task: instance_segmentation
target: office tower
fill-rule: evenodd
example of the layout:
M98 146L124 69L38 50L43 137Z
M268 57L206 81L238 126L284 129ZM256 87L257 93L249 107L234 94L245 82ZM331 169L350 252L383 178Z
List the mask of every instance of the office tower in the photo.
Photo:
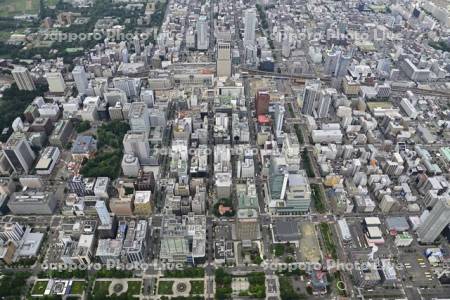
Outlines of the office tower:
M347 68L349 67L351 60L351 55L345 55L339 50L335 50L331 49L325 53L325 61L324 72L326 75L330 75L336 77L341 77L347 75Z
M125 46L125 48L122 48L121 53L121 59L123 63L128 63L129 61L129 55L128 50Z
M114 87L123 91L126 93L127 97L137 97L139 94L140 89L141 85L141 80L138 78L118 77L117 77L113 79L113 83Z
M95 208L102 225L110 225L111 221L110 215L105 203L105 201L101 200L97 201L96 200Z
M329 109L331 102L332 97L330 92L326 90L322 90L319 94L319 101L317 110L317 114L318 118L326 118L328 115Z
M305 86L303 96L303 98L302 113L308 115L313 115L314 110L316 101L316 98L317 100L320 89L320 84L321 86L320 80L313 80L305 82Z
M448 225L450 221L450 199L443 199L436 202L429 215L427 216L418 229L417 233L420 241L426 243L433 243L440 234Z
M150 128L150 124L149 113L148 109L145 103L143 102L133 102L130 107L128 116L131 130L136 131L142 131L149 132Z
M142 54L141 53L141 46L139 37L137 35L135 36L134 36L133 40L133 44L135 49L135 53L138 55Z
M140 167L139 159L133 154L124 154L121 165L124 176L131 177L137 177L139 173Z
M14 68L11 72L19 90L24 90L31 91L36 89L32 78L30 73L27 68L19 66Z
M288 173L288 169L285 158L280 156L273 156L270 161L269 172L269 191L271 199L275 200L284 199L286 191L288 178L289 174Z
M259 225L258 212L254 209L239 209L236 216L236 238L239 240L255 240L260 238Z
M4 223L0 224L0 239L5 242L9 240L13 240L17 242L19 242L22 238L24 234L24 232L23 227L18 224L20 223L14 222L7 222L9 223Z
M275 106L274 115L274 129L275 135L276 137L280 137L282 133L283 122L284 118L285 109L283 105L279 103L278 102Z
M108 91L106 92L104 92L104 98L109 105L112 106L116 105L118 101L121 105L125 105L123 104L128 103L127 95L126 94L123 90L114 88L115 89L108 89Z
M141 102L144 102L147 106L149 108L153 108L155 102L154 91L150 89L142 89L141 91L140 98Z
M290 55L290 50L291 52L289 38L286 36L284 36L282 42L282 53L283 57L288 58Z
M217 47L217 59L216 63L217 77L230 77L231 75L231 48L230 43L226 42L218 42Z
M9 163L15 172L20 173L27 173L29 172L36 157L27 140L26 139L25 135L19 132L14 132L9 138L3 148L3 152Z
M268 91L258 91L255 97L255 101L256 113L258 115L263 115L268 113L268 109L270 100L270 95Z
M347 70L350 65L352 57L350 56L352 55L345 55L341 53L340 54L339 58L334 74L335 77L341 77L347 75Z
M75 66L72 72L73 77L79 94L85 94L89 84L87 75L83 66Z
M303 214L308 212L310 207L311 199L311 191L306 174L304 170L299 174L289 174L288 179L288 185L286 193L286 197L285 206L279 210L280 213L285 214Z
M47 80L49 87L49 91L53 93L64 93L66 86L64 79L61 73L59 72L47 72L45 76Z
M135 156L139 159L140 164L148 164L150 160L151 152L150 146L147 137L147 133L143 131L129 131L124 137L123 141L124 153L127 154L131 154Z
M250 8L245 11L244 18L244 37L243 42L244 40L244 45L249 44L251 45L255 44L255 35L257 19L256 18L256 11L254 8Z
M197 49L200 50L207 50L209 46L209 28L208 21L206 16L200 16L198 19L196 26L197 36Z

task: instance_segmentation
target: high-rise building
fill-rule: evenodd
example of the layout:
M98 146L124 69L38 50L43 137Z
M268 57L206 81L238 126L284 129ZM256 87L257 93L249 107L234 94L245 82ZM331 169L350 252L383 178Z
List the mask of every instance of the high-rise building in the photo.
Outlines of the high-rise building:
M108 91L106 92L104 92L104 98L109 105L112 106L116 105L118 101L121 105L123 105L128 102L127 96L125 92L123 90L116 88L112 88L114 89L108 89Z
M244 45L249 44L253 45L254 43L255 45L255 34L257 21L256 16L256 11L254 8L250 8L245 11L244 16L244 37L243 42L244 40Z
M128 98L129 97L137 97L139 94L140 89L141 85L141 80L138 78L118 77L117 77L113 79L113 83L114 87L119 89L125 92Z
M29 172L36 157L27 140L24 134L19 132L14 132L9 138L5 144L3 148L3 152L9 163L15 172L20 173L27 173Z
M53 93L64 93L66 86L64 79L61 73L62 72L49 72L45 74L49 87L49 91Z
M17 66L11 72L19 90L24 90L31 91L36 89L36 88L31 75L27 68L19 66Z
M207 50L209 46L209 26L208 21L206 16L200 16L198 19L196 26L197 36L197 50Z
M260 238L259 221L258 214L255 209L239 209L236 215L236 238L239 240L255 240Z
M135 50L136 55L140 55L141 53L141 46L140 39L138 35L135 35L133 39L133 43Z
M104 226L110 225L111 221L110 215L105 203L106 202L102 200L98 200L97 202L96 200L95 208L102 225L106 225Z
M0 226L0 239L4 241L5 242L9 240L13 240L17 242L21 240L24 234L24 230L22 226L19 223L15 222L8 222L6 223L1 223Z
M141 91L140 98L141 102L144 102L147 106L149 108L153 108L155 102L154 91L150 89L142 89Z
M285 206L279 209L278 212L281 214L291 214L295 215L300 214L304 214L308 212L310 207L311 199L311 191L305 171L301 170L303 171L299 174L289 174L288 181L288 185L287 189L286 194Z
M303 96L303 98L302 113L308 115L313 115L315 104L319 94L321 84L319 80L306 81Z
M229 42L218 42L217 45L217 58L216 62L217 66L216 65L217 75L219 77L230 77L231 75L231 47Z
M336 77L341 77L347 75L347 70L350 65L352 56L343 54L341 50L332 49L325 53L325 59L324 72L326 75L330 75Z
M328 115L329 109L331 102L332 96L329 90L323 90L321 91L320 91L318 104L317 113L317 117L320 118L326 118Z
M75 66L72 72L73 77L78 91L81 94L85 94L89 84L87 75L83 66Z
M429 214L422 223L418 229L417 233L420 241L424 243L430 243L434 242L444 229L448 226L450 218L450 199L444 199L437 201Z
M256 114L259 115L267 114L270 100L270 95L268 91L260 91L262 90L258 91L255 97L255 102Z
M273 156L270 161L269 172L269 191L271 199L277 200L284 199L286 191L289 173L288 175L288 169L285 158L280 156Z
M142 131L129 131L124 137L123 141L124 151L125 154L131 154L135 156L139 159L140 164L148 164L151 158L151 151L146 132Z
M279 103L278 102L275 106L274 115L274 129L275 135L277 138L281 136L282 134L282 129L284 117L285 109L283 105Z
M133 102L130 107L129 113L128 116L131 130L136 131L142 131L149 132L150 128L150 121L148 108L144 102Z

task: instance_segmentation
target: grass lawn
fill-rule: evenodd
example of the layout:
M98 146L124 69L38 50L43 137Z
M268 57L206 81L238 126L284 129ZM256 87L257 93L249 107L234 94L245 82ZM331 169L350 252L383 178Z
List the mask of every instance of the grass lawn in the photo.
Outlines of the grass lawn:
M128 296L139 295L141 290L141 285L143 284L139 281L128 281L128 287L127 294Z
M31 293L31 294L35 295L33 294L39 295L44 294L46 288L48 283L48 281L37 281L34 286Z
M80 295L84 292L85 286L85 282L83 281L73 281L71 289L71 294L80 294Z
M108 290L111 283L111 281L96 281L94 286L93 293L93 294L97 296L100 295L106 296L110 293L109 292Z
M173 293L172 286L173 288L174 281L160 281L158 287L158 294L161 295L172 295Z
M15 15L28 14L39 14L39 0L0 0L0 16L5 17L10 17Z
M203 280L201 281L190 281L191 287L190 293L191 295L204 294L204 282Z

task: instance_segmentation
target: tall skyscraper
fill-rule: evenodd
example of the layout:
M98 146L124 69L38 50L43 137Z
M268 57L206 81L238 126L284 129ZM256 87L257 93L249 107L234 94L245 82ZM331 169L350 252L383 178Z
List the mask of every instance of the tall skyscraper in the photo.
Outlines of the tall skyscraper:
M141 102L144 102L147 106L149 108L153 108L155 102L154 91L150 89L142 89L141 91L140 98Z
M256 18L256 11L254 8L250 8L245 11L244 16L244 37L243 42L244 40L244 45L249 44L255 44L255 35L257 19Z
M196 26L197 36L197 49L200 50L207 50L209 46L209 26L208 21L206 16L200 16L198 19Z
M430 213L422 223L417 231L418 235L420 241L426 243L430 243L434 242L444 229L450 222L450 199L443 199L436 202Z
M24 90L31 91L36 89L32 78L30 73L27 68L19 66L14 68L11 72L19 90Z
M288 179L289 173L288 175L288 170L285 158L281 156L273 156L270 161L269 172L269 191L271 199L274 200L284 199L286 191Z
M83 66L75 66L72 72L73 77L79 94L85 94L89 84L87 75Z
M286 195L285 207L279 209L282 214L303 214L308 212L310 207L311 199L311 191L308 180L306 174L304 170L299 174L289 174L288 181L288 185Z
M126 94L123 90L116 88L110 88L112 89L108 89L108 91L103 93L104 98L109 105L112 106L116 105L117 102L122 103L120 104L124 105L129 102Z
M24 134L19 132L14 132L9 138L5 144L3 148L3 152L5 156L9 162L14 171L18 173L29 172L36 157L27 140Z
M64 79L61 73L62 72L47 72L45 76L47 80L49 87L49 91L53 93L64 93L66 86Z
M148 164L150 159L151 151L146 132L140 131L129 131L124 137L123 141L124 153L127 154L131 154L135 156L139 159L140 164L143 165Z
M101 200L97 201L96 202L95 208L102 225L109 225L111 222L111 220L109 212L106 206L105 201Z
M138 35L135 35L133 39L133 43L135 50L136 55L141 55L141 48L140 39Z
M320 89L320 85L321 85L319 80L314 80L310 81L306 81L303 96L303 100L302 113L308 115L313 115L314 110L316 101L316 98L317 100Z
M136 131L140 131L149 132L150 128L150 121L148 108L144 102L133 102L130 107L128 116L129 118L130 126L131 130Z
M231 47L229 42L218 42L217 45L217 58L216 62L217 66L216 65L217 75L219 77L230 77L231 75Z
M275 135L277 138L281 136L284 117L285 109L283 105L279 103L278 102L275 106L274 115L274 129Z
M113 83L114 87L119 89L125 92L128 98L129 97L137 97L139 94L140 89L141 85L141 80L138 78L118 77L113 78Z
M259 115L263 115L268 113L268 109L270 100L270 95L268 91L264 91L260 90L261 91L258 91L255 97L255 102L256 114Z
M317 117L320 118L326 118L328 115L329 109L331 102L332 97L331 93L327 90L323 90L321 91L320 91L318 104L317 113Z
M325 52L325 58L324 73L336 77L341 77L347 75L347 68L349 67L351 60L351 55L346 55L340 50L332 49Z

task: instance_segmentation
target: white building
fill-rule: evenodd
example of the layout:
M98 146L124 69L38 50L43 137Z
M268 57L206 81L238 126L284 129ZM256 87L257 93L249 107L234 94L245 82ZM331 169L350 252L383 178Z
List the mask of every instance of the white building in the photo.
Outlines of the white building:
M85 94L89 84L87 75L83 66L75 66L72 72L73 77L78 91L81 94Z
M207 50L209 47L209 26L208 21L206 16L200 16L198 19L196 27L197 35L197 50Z
M141 131L148 132L150 128L150 121L148 108L144 102L132 102L130 108L128 118L129 118L130 126L131 130L136 131Z
M254 8L250 8L245 11L244 16L244 37L243 42L244 40L244 45L248 45L246 44L253 45L255 42L255 35L257 20L256 11Z

